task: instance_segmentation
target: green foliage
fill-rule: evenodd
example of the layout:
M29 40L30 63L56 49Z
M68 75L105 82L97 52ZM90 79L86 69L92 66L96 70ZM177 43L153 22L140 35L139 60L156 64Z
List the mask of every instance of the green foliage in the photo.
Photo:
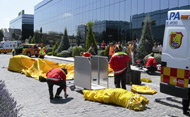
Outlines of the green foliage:
M85 50L88 51L88 50L93 43L94 49L95 47L95 52L97 52L97 44L94 33L93 32L93 23L94 22L90 21L88 23L88 30L86 42L85 46Z
M53 47L52 52L53 56L55 51L58 47L58 43L57 41Z
M40 39L40 43L43 43L43 39L41 37Z
M42 32L42 27L40 27L40 43L43 43Z
M138 59L143 60L144 57L152 52L153 42L153 38L151 28L151 22L150 17L151 16L147 15L144 20L144 24L143 26L142 33L139 45L136 50L136 54L135 58Z
M50 56L54 54L52 52L48 52L48 53L46 54Z
M60 54L62 53L57 53L57 55L55 56L60 57Z
M78 31L77 34L77 45L79 46L81 42L81 38L80 31Z
M28 43L31 43L32 37L33 36L29 36L28 41Z
M96 52L92 49L91 49L87 51L93 55L96 55Z
M129 54L128 49L126 49L123 51L127 54Z
M46 53L51 52L52 52L52 47L47 47L46 45L45 49L46 47Z
M104 54L105 50L100 50L98 54L100 56L104 56Z
M0 30L0 41L2 41L4 36L3 32L4 31Z
M22 35L19 35L18 40L22 40Z
M70 57L70 53L66 50L64 50L60 53L60 57Z
M110 46L108 45L105 50L104 55L105 56L107 56L108 58L109 54L109 50Z
M78 46L77 46L75 47L74 47L72 51L72 55L73 57L78 56L80 56L80 53L85 51L82 49L84 48L82 48Z
M53 54L55 56L57 56L58 53L58 49L56 49Z
M72 56L72 51L74 47L70 46L67 51L69 52L69 56Z
M35 38L35 37L34 35L30 43L36 43Z
M159 53L154 53L154 57L156 60L156 62L157 64L161 64L161 54ZM143 60L144 62L145 64L147 60L147 59L150 55L151 54L149 54L145 56Z
M64 36L63 35L60 43L58 47L58 52L60 52L64 50L67 50L70 46L69 40L67 32L67 30L65 27Z

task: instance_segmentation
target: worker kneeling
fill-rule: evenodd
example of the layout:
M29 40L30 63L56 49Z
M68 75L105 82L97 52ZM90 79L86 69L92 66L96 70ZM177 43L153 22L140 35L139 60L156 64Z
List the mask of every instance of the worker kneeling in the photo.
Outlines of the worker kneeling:
M68 94L67 96L66 89L66 79L67 69L63 68L62 69L56 68L52 68L54 69L49 70L46 75L47 77L47 79L46 80L48 85L50 98L51 100L54 99L53 94L53 85L57 85L61 87L57 88L57 93L56 91L55 99L59 99L63 97L60 96L61 91L64 89L64 97L67 98Z
M147 60L146 65L147 71L146 72L151 75L152 74L156 73L154 72L157 71L157 66L156 59L154 57L154 53L151 53Z

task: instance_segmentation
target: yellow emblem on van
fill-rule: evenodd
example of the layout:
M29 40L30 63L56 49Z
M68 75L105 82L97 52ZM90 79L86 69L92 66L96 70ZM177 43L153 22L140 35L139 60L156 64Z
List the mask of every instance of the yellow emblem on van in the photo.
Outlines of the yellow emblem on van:
M170 43L169 43L171 48L176 49L180 47L182 42L183 34L180 32L171 32L170 37Z

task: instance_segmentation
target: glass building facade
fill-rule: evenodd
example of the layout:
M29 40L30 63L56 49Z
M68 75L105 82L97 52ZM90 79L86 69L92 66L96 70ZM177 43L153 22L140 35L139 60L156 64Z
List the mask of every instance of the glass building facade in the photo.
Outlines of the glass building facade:
M34 8L34 31L37 32L42 28L44 34L54 33L58 34L62 34L67 27L68 35L77 36L77 30L82 30L84 31L79 33L85 37L87 28L85 28L86 24L90 21L94 22L93 30L97 41L101 43L101 40L114 41L112 40L118 41L122 41L127 42L125 41L131 40L135 38L134 36L140 38L142 31L142 26L144 18L147 14L149 14L153 23L152 28L152 33L155 40L162 42L167 12L168 10L177 9L189 9L190 0L44 0L38 4Z
M10 23L9 27L12 29L20 29L22 31L22 35L21 35L23 40L27 39L29 36L33 36L34 24L34 15L28 14L24 14L24 11L21 12L23 13L19 13L18 17L10 21Z

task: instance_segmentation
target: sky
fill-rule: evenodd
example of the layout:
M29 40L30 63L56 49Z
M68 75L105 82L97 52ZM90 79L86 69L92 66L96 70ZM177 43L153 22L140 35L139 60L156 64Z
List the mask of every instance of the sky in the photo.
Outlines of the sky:
M13 19L17 17L19 12L23 10L25 10L25 14L34 14L34 6L43 0L0 0L0 29L3 28L9 28L9 22Z

